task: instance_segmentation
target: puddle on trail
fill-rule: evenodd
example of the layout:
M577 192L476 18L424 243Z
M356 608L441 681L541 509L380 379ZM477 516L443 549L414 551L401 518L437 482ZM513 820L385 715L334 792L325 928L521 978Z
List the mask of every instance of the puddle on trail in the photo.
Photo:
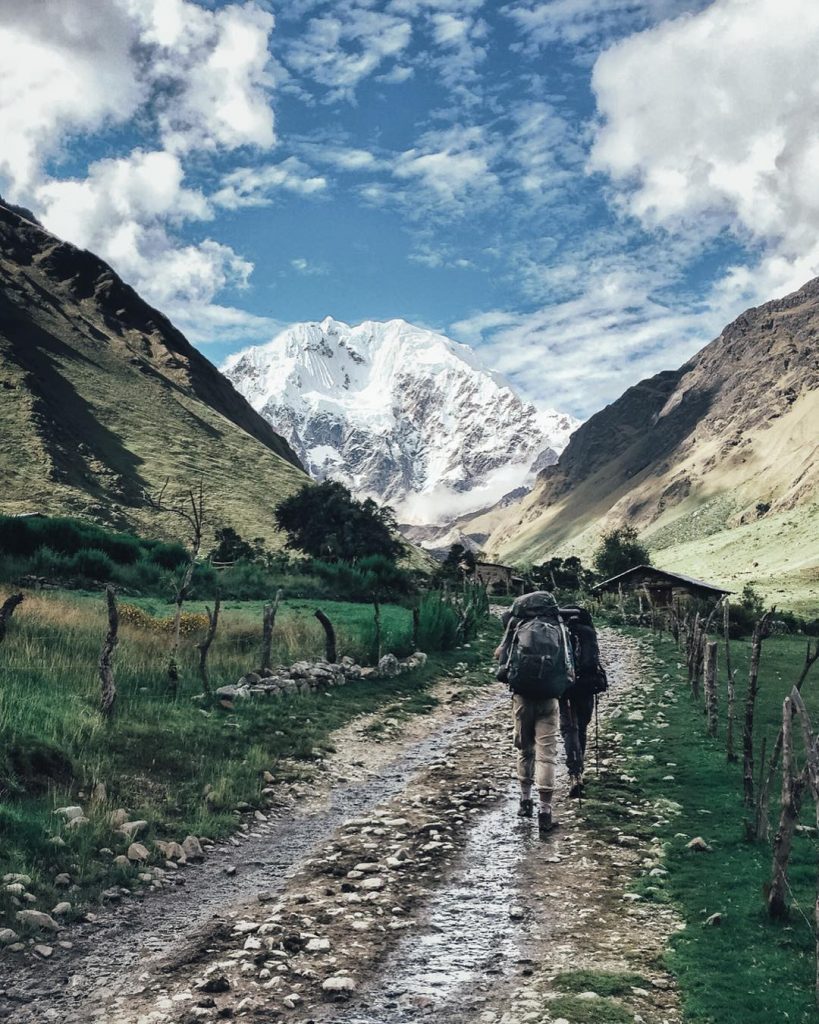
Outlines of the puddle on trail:
M486 994L513 973L519 974L526 926L510 917L510 908L519 903L519 864L538 848L545 849L538 839L534 821L519 822L515 817L517 802L516 786L511 785L506 799L478 820L447 881L431 895L421 922L395 946L379 969L377 976L360 990L354 1005L333 1009L324 1020L339 1024L403 1024L433 1014L437 1023L443 1020L463 1021L466 1007L479 1007L486 999Z

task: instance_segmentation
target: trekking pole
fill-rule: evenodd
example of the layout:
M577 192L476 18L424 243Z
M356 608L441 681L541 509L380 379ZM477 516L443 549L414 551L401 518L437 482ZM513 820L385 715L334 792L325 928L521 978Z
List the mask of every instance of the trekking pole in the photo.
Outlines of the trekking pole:
M596 769L596 774L599 780L600 770L599 732L598 701L598 695L595 694L594 702L595 718L595 747Z

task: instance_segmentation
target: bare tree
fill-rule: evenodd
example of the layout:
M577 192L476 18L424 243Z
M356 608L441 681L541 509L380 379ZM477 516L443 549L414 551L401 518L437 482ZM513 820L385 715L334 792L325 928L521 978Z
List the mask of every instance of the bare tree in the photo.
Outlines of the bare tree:
M0 644L5 638L8 625L16 609L24 601L24 595L20 592L7 598L0 607Z
M168 672L169 687L174 694L178 686L179 675L177 660L180 643L180 630L183 605L189 594L197 560L200 556L207 514L203 481L201 476L197 485L187 488L174 496L167 496L168 480L156 496L147 496L147 503L157 511L174 516L184 523L188 532L188 560L180 575L172 577L175 606L172 646L169 657Z
M763 641L770 636L770 624L775 608L763 615L754 626L749 674L748 688L746 697L743 739L743 768L744 802L747 807L754 807L754 753L753 732L755 709L758 690L758 678Z
M99 672L101 687L101 712L107 719L113 716L116 697L116 687L113 663L113 656L118 643L119 614L115 592L111 586L106 586L106 594L108 621L108 631L100 653L99 662Z
M265 605L263 611L263 633L260 669L270 669L272 660L272 648L273 632L278 609L282 596L282 590L278 589L274 602Z

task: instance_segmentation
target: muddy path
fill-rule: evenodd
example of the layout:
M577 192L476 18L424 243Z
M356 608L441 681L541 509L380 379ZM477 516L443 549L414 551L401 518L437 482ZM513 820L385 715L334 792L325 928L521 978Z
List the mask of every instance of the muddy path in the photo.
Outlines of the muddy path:
M51 960L0 956L0 1020L31 1022L68 1019L67 1013L79 1021L116 988L129 982L136 969L190 956L190 939L209 930L221 914L248 901L278 894L313 847L347 820L368 811L406 786L408 780L466 728L504 701L496 687L464 688L471 681L458 672L436 684L431 691L439 706L431 714L399 722L390 717L391 706L356 720L333 735L335 750L313 773L309 783L282 786L280 797L263 822L253 817L229 840L207 849L207 860L168 877L163 892L137 891L132 899L97 910L88 920L63 930Z
M395 737L377 745L363 721L340 730L335 754L305 804L287 809L281 820L261 823L237 846L227 845L210 854L204 867L188 872L185 887L114 912L70 938L74 945L58 964L38 964L2 974L0 1004L10 1021L111 1022L115 1024L189 1024L201 1020L297 1021L302 1024L408 1024L425 1018L469 1024L517 1024L563 1020L580 1024L584 1004L602 997L591 989L568 996L554 984L562 971L615 971L630 979L615 1009L651 1024L679 1021L676 994L657 957L676 923L668 907L640 902L626 887L634 878L661 863L650 842L614 828L594 832L575 801L557 801L562 828L547 842L538 841L531 822L517 821L507 698L486 688L465 698L451 683L442 685L443 704L434 715L403 722ZM603 771L622 772L615 717L641 708L639 679L652 669L639 643L604 630L601 639L614 694L604 705ZM661 812L627 796L628 813L649 822Z

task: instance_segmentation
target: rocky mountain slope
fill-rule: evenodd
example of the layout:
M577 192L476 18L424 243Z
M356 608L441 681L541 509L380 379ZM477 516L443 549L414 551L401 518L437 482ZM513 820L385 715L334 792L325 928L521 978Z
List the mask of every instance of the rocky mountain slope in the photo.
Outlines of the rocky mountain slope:
M760 582L771 595L802 600L819 582L819 346L819 282L818 278L791 295L747 311L679 370L663 372L634 386L578 429L557 464L542 471L532 492L507 514L487 543L497 557L525 561L571 551L587 555L604 528L623 523L635 524L653 549L657 565L740 585L746 581Z
M508 492L532 479L536 470L554 462L577 424L569 415L539 411L519 397L505 381L483 368L471 350L441 335L398 320L350 325L328 318L321 322L293 325L264 346L252 348L230 357L221 368L230 381L290 444L315 478L330 476L347 484L355 493L394 505L402 521L418 524L440 523L493 504Z
M293 451L162 314L149 306L98 257L59 240L21 212L0 204L0 511L7 513L41 512L85 515L110 524L161 535L170 526L144 505L143 495L169 481L169 493L203 477L214 525L231 524L247 536L272 536L271 505L307 480Z

